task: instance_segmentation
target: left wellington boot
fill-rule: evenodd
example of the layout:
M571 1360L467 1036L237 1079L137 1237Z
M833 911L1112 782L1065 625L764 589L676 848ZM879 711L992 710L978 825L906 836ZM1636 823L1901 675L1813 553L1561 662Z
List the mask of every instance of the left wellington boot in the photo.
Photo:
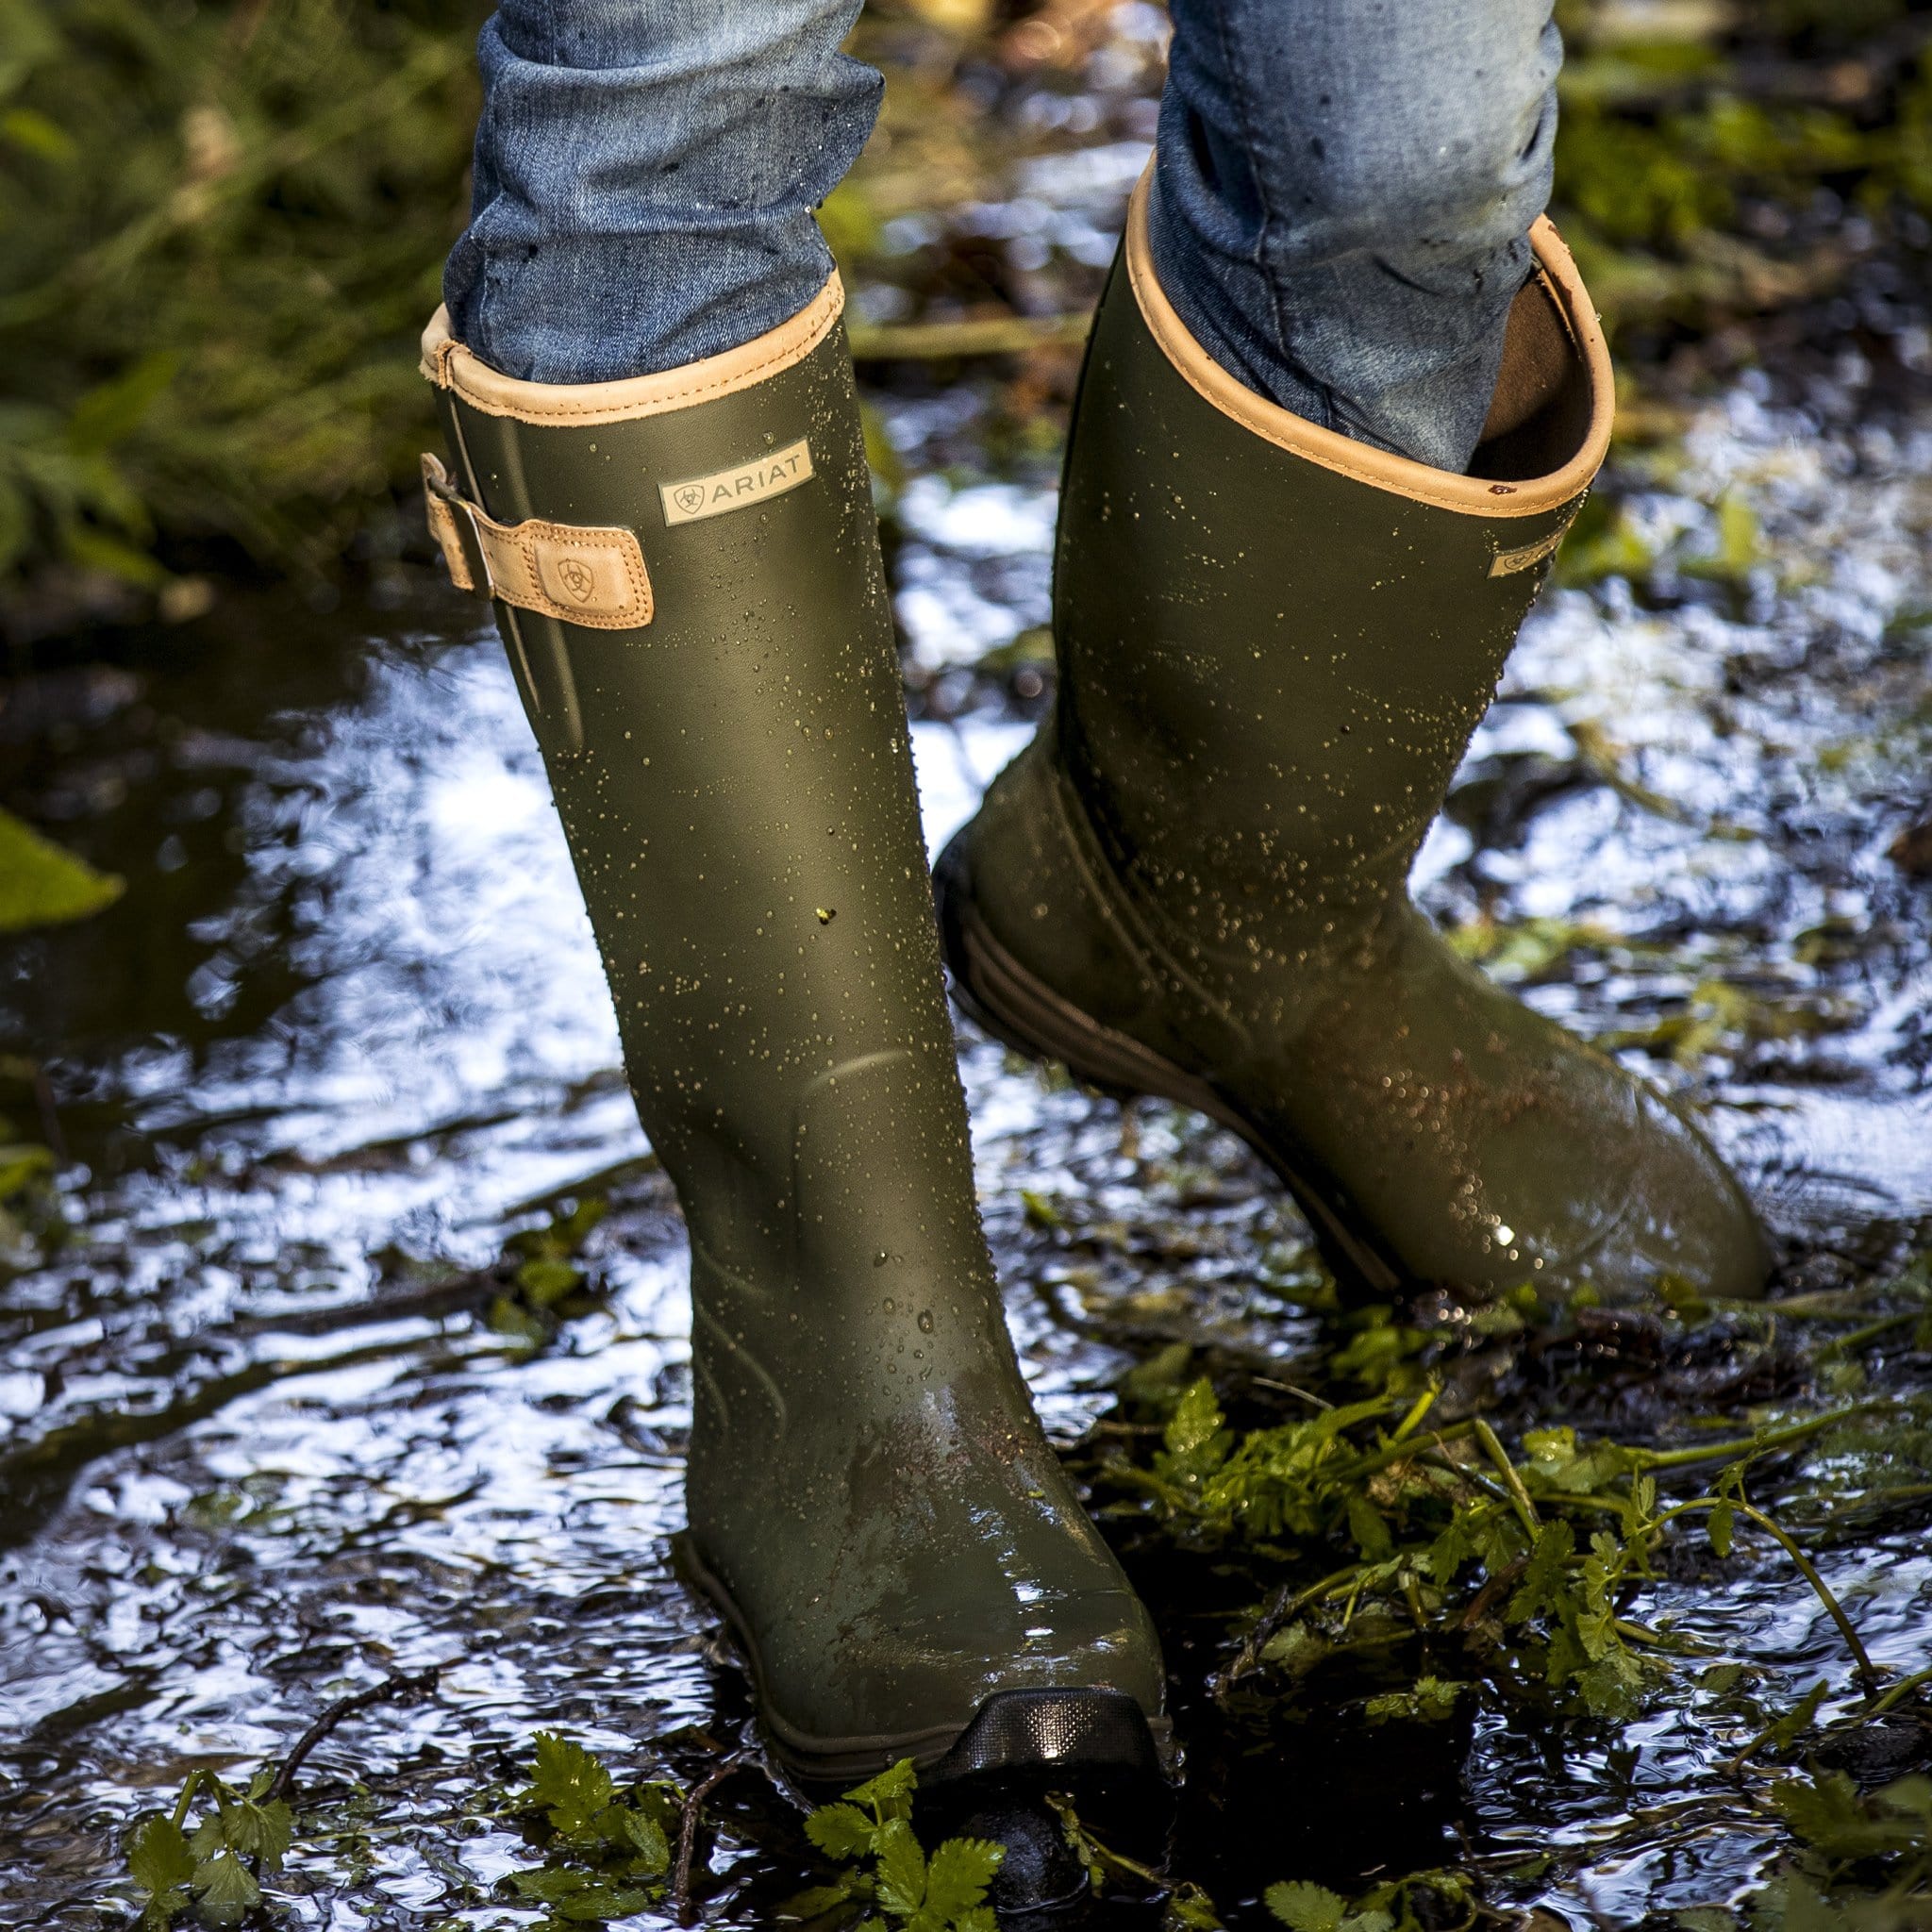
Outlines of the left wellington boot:
M513 379L488 367L437 319L424 341L453 463L426 458L430 525L458 583L491 597L550 777L608 975L638 1112L682 1204L691 1249L692 1413L681 1569L726 1617L746 1657L770 1753L803 1780L851 1782L910 1757L927 1783L1001 1774L1147 1776L1166 1731L1160 1651L1147 1613L1070 1486L1032 1408L1012 1348L978 1216L860 423L836 276L797 316L744 346L666 374L572 387Z
M1537 273L1513 310L1498 398L1471 475L1444 474L1314 426L1239 385L1188 334L1156 282L1147 247L1143 181L1087 357L1065 469L1054 595L1059 682L1056 712L936 867L943 942L960 1002L997 1035L1108 1090L1162 1095L1208 1113L1246 1138L1294 1191L1345 1287L1371 1295L1438 1284L1485 1297L1531 1284L1541 1296L1630 1303L1670 1277L1707 1296L1755 1297L1769 1273L1766 1241L1741 1189L1697 1129L1651 1087L1499 989L1456 956L1407 895L1407 876L1552 556L1599 468L1610 434L1611 374L1601 332L1571 258L1546 221L1536 229Z

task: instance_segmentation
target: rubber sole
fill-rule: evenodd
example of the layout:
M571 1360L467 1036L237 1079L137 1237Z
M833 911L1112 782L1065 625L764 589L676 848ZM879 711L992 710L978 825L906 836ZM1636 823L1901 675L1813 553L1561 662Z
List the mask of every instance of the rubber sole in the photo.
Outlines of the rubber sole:
M800 1732L771 1709L755 1639L727 1591L705 1564L688 1534L673 1539L674 1567L681 1581L713 1607L726 1624L751 1680L760 1727L770 1755L801 1785L852 1785L910 1757L924 1788L1024 1777L1069 1783L1094 1776L1132 1781L1158 1781L1169 1775L1173 1757L1172 1724L1165 1718L1150 1719L1130 1693L1102 1687L1014 1690L990 1695L964 1723L898 1733L823 1738Z
M1025 1058L1062 1064L1077 1081L1118 1098L1158 1097L1200 1112L1239 1136L1273 1171L1312 1226L1324 1257L1343 1284L1367 1298L1389 1295L1417 1284L1396 1263L1210 1082L1190 1074L1140 1042L1098 1022L1033 974L998 941L980 916L972 890L968 824L946 844L933 869L935 906L955 1001L976 1024Z

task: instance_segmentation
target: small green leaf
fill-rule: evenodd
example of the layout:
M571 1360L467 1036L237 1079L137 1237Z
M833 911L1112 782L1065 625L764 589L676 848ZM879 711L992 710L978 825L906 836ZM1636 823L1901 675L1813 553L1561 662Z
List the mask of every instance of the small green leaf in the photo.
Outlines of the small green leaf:
M1233 1437L1224 1429L1223 1413L1215 1398L1210 1380L1202 1376L1187 1389L1176 1405L1163 1433L1164 1453L1159 1461L1160 1472L1171 1480L1190 1484L1201 1484L1224 1463Z
M102 910L121 896L125 883L118 877L102 874L42 836L9 813L0 809L0 934L81 920Z
M655 1818L632 1808L618 1807L622 1831L636 1855L632 1870L645 1876L659 1876L669 1869L671 1854L667 1833Z
M1640 1711L1645 1681L1641 1665L1628 1650L1620 1646L1609 1650L1597 1661L1575 1674L1575 1684L1587 1708L1594 1715L1619 1722L1628 1722Z
M536 1345L548 1341L552 1331L542 1318L508 1296L499 1295L493 1299L486 1312L486 1324L492 1332Z
M158 591L170 581L168 572L153 557L133 544L96 526L73 524L62 532L62 547L69 560L84 569L108 575L141 590Z
M1260 1655L1264 1661L1294 1677L1305 1675L1330 1655L1333 1647L1327 1640L1305 1623L1299 1621L1274 1633L1262 1647Z
M877 1902L890 1913L909 1918L924 1903L927 1874L925 1857L908 1824L903 1819L891 1819L877 1832Z
M873 1850L875 1829L870 1817L851 1803L839 1803L816 1808L805 1819L805 1833L814 1846L830 1857L848 1861L864 1856Z
M593 1883L590 1874L560 1867L546 1866L515 1872L509 1874L513 1886L518 1892L551 1906L558 1906Z
M1679 1911L1674 1914L1674 1924L1683 1932L1737 1932L1738 1921L1734 1913L1724 1907L1700 1907Z
M858 1897L869 1895L869 1891L855 1889L854 1881L857 1874L849 1874L836 1883L811 1888L791 1897L779 1907L780 1917L802 1920L815 1919L833 1907Z
M883 1820L908 1816L917 1778L910 1757L901 1760L865 1783L844 1793L844 1798L851 1803L874 1808Z
M128 1866L134 1879L146 1894L142 1923L153 1932L165 1925L190 1903L187 1888L195 1874L195 1861L183 1832L167 1815L156 1812L138 1822L127 1841Z
M1902 1780L1869 1801L1861 1799L1855 1783L1843 1773L1833 1773L1821 1778L1784 1780L1773 1788L1771 1799L1794 1834L1833 1858L1856 1859L1927 1849L1926 1806L1932 1805L1932 1789L1922 1779Z
M1380 1562L1392 1553L1393 1543L1387 1523L1365 1495L1354 1491L1346 1498L1346 1511L1350 1533L1364 1559L1371 1562Z
M259 1803L253 1795L221 1807L218 1815L225 1846L242 1858L258 1859L270 1871L278 1870L292 1839L292 1812L285 1802ZM270 1780L258 1774L254 1789L265 1793Z
M567 1260L551 1257L537 1257L523 1262L517 1269L514 1278L518 1287L540 1307L550 1307L580 1285L583 1279L582 1272Z
M650 1895L641 1890L592 1885L563 1901L557 1908L558 1915L567 1923L603 1923L613 1918L627 1917L643 1910L650 1902Z
M1280 1882L1267 1888L1263 1901L1273 1915L1291 1928L1291 1932L1339 1932L1347 1914L1347 1901L1324 1888L1308 1882Z
M532 1783L517 1802L520 1809L542 1809L554 1828L568 1837L587 1830L615 1797L615 1785L610 1774L591 1753L556 1732L536 1733Z
M1041 1230L1053 1231L1061 1229L1065 1224L1058 1207L1050 1197L1033 1191L1022 1190L1021 1194L1025 1219L1028 1224Z
M1368 1698L1364 1707L1368 1723L1374 1724L1391 1721L1439 1723L1450 1718L1461 1694L1471 1687L1463 1682L1424 1675L1409 1690Z
M1726 1558L1732 1554L1735 1521L1735 1510L1729 1499L1721 1499L1709 1511L1707 1518L1707 1532L1712 1551L1720 1558Z
M143 420L154 402L172 384L181 362L178 353L158 349L81 397L69 415L66 430L68 442L81 454L98 454L125 438Z
M247 1869L232 1851L224 1851L197 1865L192 1883L201 1915L209 1923L220 1927L236 1924L261 1901L260 1890Z
M988 1888L1005 1857L1005 1846L984 1840L956 1838L945 1840L934 1850L926 1869L924 1906L928 1912L954 1920L982 1905Z
M1828 1681L1821 1679L1807 1690L1797 1705L1767 1728L1765 1742L1779 1750L1789 1749L1800 1735L1811 1727L1819 1708L1828 1692Z
M79 150L71 135L47 116L32 108L17 107L0 114L0 139L23 152L31 154L42 159L62 164L72 160Z
M1575 1548L1574 1533L1569 1522L1560 1520L1544 1524L1538 1534L1522 1581L1505 1611L1505 1621L1511 1624L1523 1624L1540 1614L1562 1611L1572 1600L1564 1570Z
M1222 1932L1222 1924L1211 1898L1193 1884L1182 1884L1170 1895L1163 1912L1163 1932Z

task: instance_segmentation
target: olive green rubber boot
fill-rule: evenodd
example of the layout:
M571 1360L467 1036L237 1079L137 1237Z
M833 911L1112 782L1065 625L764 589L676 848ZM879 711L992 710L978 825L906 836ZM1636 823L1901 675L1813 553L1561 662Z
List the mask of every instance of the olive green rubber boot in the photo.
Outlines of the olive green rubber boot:
M1700 1134L1648 1086L1501 991L1455 955L1407 898L1406 879L1545 570L1601 462L1608 438L1612 381L1602 335L1569 255L1545 221L1534 235L1539 268L1513 314L1498 399L1472 475L1445 475L1309 425L1236 383L1190 338L1155 281L1147 251L1143 183L1087 357L1064 477L1054 593L1059 679L1056 711L936 867L943 941L960 1002L997 1035L1109 1091L1159 1094L1208 1113L1245 1137L1293 1191L1346 1286L1374 1295L1424 1284L1631 1301L1668 1274L1709 1296L1758 1295L1768 1272L1767 1243L1739 1186Z
M610 984L637 1108L685 1208L691 1253L693 1408L684 1569L727 1617L748 1660L769 1744L804 1778L858 1778L908 1755L941 1776L1028 1765L1150 1767L1161 1729L1162 1669L1150 1620L1064 1478L1020 1377L980 1227L861 433L836 278L791 322L743 348L662 376L564 388L506 378L453 340L441 314L424 339L455 466L425 458L431 525L459 584L490 594L547 766Z

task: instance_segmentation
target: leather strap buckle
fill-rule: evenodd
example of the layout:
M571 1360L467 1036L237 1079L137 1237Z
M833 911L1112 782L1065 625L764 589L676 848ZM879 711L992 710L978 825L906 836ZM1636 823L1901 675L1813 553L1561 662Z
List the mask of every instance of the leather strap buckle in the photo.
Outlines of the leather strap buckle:
M421 458L428 526L457 588L567 623L601 629L639 629L653 621L654 594L639 541L633 530L620 526L575 526L535 518L512 525L498 523L458 491L441 458L426 453Z

